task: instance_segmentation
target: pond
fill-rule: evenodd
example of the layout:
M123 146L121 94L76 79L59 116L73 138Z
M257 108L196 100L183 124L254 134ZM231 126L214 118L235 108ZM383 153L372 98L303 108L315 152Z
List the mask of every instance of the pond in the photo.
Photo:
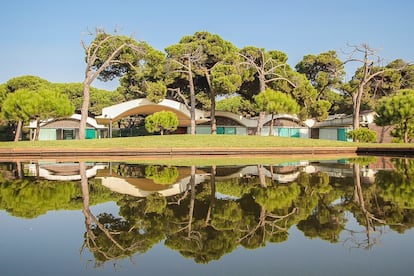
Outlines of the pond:
M304 160L284 163L240 165L178 166L129 162L55 162L43 160L28 162L0 162L0 275L7 275L412 275L414 266L414 159L382 157L357 157L349 159L329 160Z

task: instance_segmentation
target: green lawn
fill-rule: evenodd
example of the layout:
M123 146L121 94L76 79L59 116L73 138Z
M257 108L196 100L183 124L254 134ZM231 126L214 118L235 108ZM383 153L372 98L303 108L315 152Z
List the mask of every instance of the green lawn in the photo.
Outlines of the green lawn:
M315 139L293 138L269 136L249 136L227 135L165 135L163 136L146 136L104 139L78 140L38 141L0 142L0 148L51 148L56 149L63 148L67 149L74 148L135 148L259 148L282 147L347 147L364 146L387 147L412 147L411 143L407 145L401 144L376 144L378 143L367 144L348 142Z

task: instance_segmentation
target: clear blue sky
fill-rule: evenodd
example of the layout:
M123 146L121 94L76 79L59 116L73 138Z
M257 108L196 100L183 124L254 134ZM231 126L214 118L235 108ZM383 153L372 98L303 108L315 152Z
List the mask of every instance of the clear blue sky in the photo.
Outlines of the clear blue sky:
M185 35L190 35L197 31L206 31L217 34L241 48L248 45L286 52L289 58L288 63L293 67L307 54L316 54L330 50L336 50L344 60L341 50L347 49L347 44L358 45L365 42L375 49L379 49L378 53L387 63L399 57L408 62L414 62L414 1L406 0L282 0L154 0L141 1L137 0L72 0L68 1L48 0L1 0L0 32L2 36L0 46L0 83L4 83L11 78L24 75L35 75L52 82L82 82L85 67L83 50L80 44L82 33L100 27L112 33L115 28L123 35L131 35L138 40L143 40L159 50L176 43ZM94 82L92 86L108 89L116 88L116 83L108 84Z

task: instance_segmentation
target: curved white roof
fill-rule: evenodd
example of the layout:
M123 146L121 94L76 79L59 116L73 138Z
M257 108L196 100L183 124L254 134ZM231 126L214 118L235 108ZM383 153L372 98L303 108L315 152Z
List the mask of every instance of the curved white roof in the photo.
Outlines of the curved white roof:
M102 115L96 117L98 122L107 124L111 121L113 122L118 120L124 117L135 114L151 114L158 111L165 110L171 111L177 114L179 120L181 125L189 125L189 121L191 117L190 113L186 106L179 102L167 99L162 100L161 102L157 104L148 100L144 98L141 98L103 108L102 111ZM209 120L204 117L204 112L196 109L196 122L203 122Z
M40 127L41 126L42 127L57 120L63 120L68 119L80 121L81 117L81 114L73 114L72 116L67 118L63 118L57 119L53 118L41 121ZM88 117L87 120L87 124L97 129L101 129L106 128L104 125L98 124L96 120L94 118ZM31 128L35 129L36 127L36 120L32 120L29 124L29 128Z

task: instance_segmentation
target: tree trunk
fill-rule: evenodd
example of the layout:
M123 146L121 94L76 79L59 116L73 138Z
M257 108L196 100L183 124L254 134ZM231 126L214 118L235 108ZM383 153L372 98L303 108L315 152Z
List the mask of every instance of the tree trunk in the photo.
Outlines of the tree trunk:
M409 142L408 135L409 130L408 129L408 124L406 120L404 123L404 143L408 143Z
M211 95L211 113L210 117L211 121L211 134L215 135L216 133L217 135L217 127L215 115L215 105L216 105L214 93L212 90Z
M216 185L216 179L215 181L216 173L216 167L214 164L212 167L211 165L210 182L211 191L210 196L210 201L209 206L206 217L205 221L205 225L209 225L208 224L211 219L211 213L215 203Z
M190 115L191 119L190 126L190 131L191 135L195 135L196 133L195 113L195 91L193 78L191 66L191 61L192 60L188 59L188 76L189 80L190 98Z
M262 136L261 135L262 130L264 122L265 111L264 113L263 111L259 113L259 118L257 124L256 135Z
M261 74L259 74L259 82L260 92L264 91L266 88L265 76Z
M271 114L271 119L269 131L269 136L272 136L273 135L273 131L274 121L273 123L274 117L274 113Z
M34 138L35 141L38 141L39 140L40 130L40 119L38 116L36 119L36 130Z
M83 209L85 210L89 209L89 192L88 181L86 173L86 166L85 162L79 162L79 168L81 179L81 183L83 202Z
M364 85L361 84L359 88L358 86L358 90L357 93L353 95L353 128L354 130L359 128L360 126L360 111L362 96L364 89Z
M17 166L16 170L18 179L22 179L24 174L23 170L23 166L22 166L21 162L16 162L16 168Z
M196 195L195 188L195 166L191 166L190 188L191 189L190 194L191 195L189 209L189 213L188 232L188 238L192 237L191 236L192 228L192 224L194 215L195 199Z
M14 142L18 142L21 136L22 124L22 120L19 120L17 124L16 131L15 130L15 135Z
M81 118L79 126L79 138L80 140L84 140L86 136L86 124L88 116L89 103L90 99L90 87L89 76L91 73L90 69L87 70L85 80L83 83L83 100L81 110Z
M211 134L215 135L216 133L217 135L217 128L215 114L215 104L216 106L215 97L215 92L211 84L210 76L208 70L205 70L205 75L210 91L211 109L210 114L211 130Z
M258 168L258 173L261 187L266 188L267 186L266 182L266 178L265 174L264 167L263 165L259 165L257 166Z

